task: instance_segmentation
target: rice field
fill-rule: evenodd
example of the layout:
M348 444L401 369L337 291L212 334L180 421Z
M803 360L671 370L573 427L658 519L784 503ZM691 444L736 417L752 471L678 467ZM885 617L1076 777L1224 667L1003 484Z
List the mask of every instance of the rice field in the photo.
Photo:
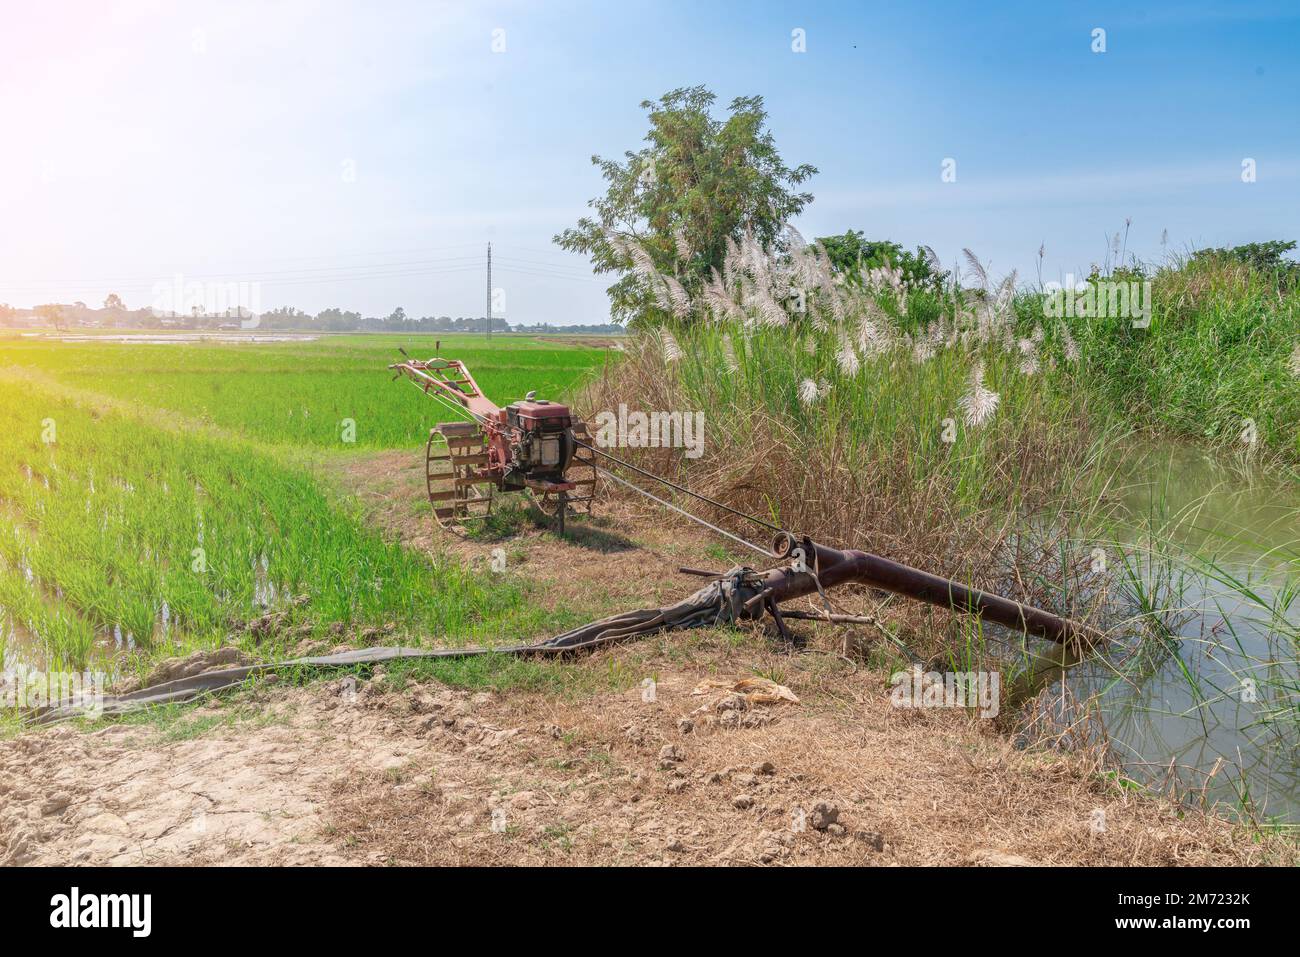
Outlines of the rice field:
M383 366L398 356L392 337L352 337L296 343L147 345L0 339L0 642L7 657L57 670L75 670L135 648L129 662L141 667L151 658L220 644L232 629L274 607L291 615L296 638L354 627L392 625L399 640L495 641L538 626L521 586L504 575L486 583L455 560L406 550L364 525L357 505L333 493L318 477L322 457L374 449L418 447L433 422L449 417L403 382L391 383ZM446 339L442 347L466 358L488 395L504 403L534 388L544 395L563 391L602 360L603 350L526 340L496 340L491 347ZM414 355L433 354L434 341L401 342ZM345 419L354 422L355 442L344 433Z
M467 362L483 390L499 404L514 401L535 388L541 396L558 394L603 360L608 350L531 339L495 338L490 346L480 337L460 336L426 337L348 336L289 342L225 344L209 342L159 345L86 342L55 343L36 339L0 339L0 369L9 366L30 370L63 385L75 386L132 404L140 410L167 410L263 441L329 449L379 449L401 447L425 440L430 422L430 403L418 401L409 384L389 382L384 366L400 360L399 345L416 357L434 356L437 343Z

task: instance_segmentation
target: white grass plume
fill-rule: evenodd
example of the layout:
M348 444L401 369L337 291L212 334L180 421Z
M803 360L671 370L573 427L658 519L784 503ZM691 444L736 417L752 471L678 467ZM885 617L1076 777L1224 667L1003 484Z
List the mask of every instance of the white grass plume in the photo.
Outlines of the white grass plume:
M623 248L631 260L633 270L642 277L648 279L658 278L658 271L651 255L639 242L628 240L623 243Z
M979 427L991 419L996 412L1000 401L1000 395L988 389L984 382L984 372L982 363L977 363L973 368L970 379L970 391L959 399L959 403L966 425L972 427Z
M818 384L811 379L805 379L800 383L799 390L799 400L806 406L814 406L818 400L820 392Z
M661 328L659 334L662 355L666 365L670 365L678 361L682 358L682 352L675 338L667 329Z
M730 334L722 336L722 344L723 362L728 372L734 374L739 371L739 365L732 340Z
M688 263L694 254L687 238L684 226L680 226L673 232L676 255L679 260L684 263Z
M1072 363L1077 362L1081 355L1079 347L1066 324L1062 323L1060 327L1060 334L1063 356L1066 361ZM1300 346L1297 346L1297 352L1293 356L1293 362L1300 356ZM1300 370L1300 364L1298 362L1296 369ZM1300 371L1295 374L1300 375Z
M873 356L888 351L891 345L890 337L887 327L887 319L883 317L878 318L869 311L864 311L860 321L858 333L858 346L863 356Z
M842 373L848 377L854 377L860 369L860 360L856 350L847 336L842 334L837 357L837 363Z
M741 275L743 271L743 257L739 246L733 238L728 237L726 241L726 252L724 258L722 276L725 284L725 288L729 293L735 291L739 284Z
M690 298L684 287L676 278L671 276L661 275L660 279L665 287L673 314L678 318L685 318L690 315L691 303Z
M981 288L987 290L989 287L989 279L987 271L978 258L969 248L963 248L962 252L970 268L971 273L978 281Z
M777 326L783 326L789 324L789 316L785 311L773 298L769 291L763 287L756 289L755 302L759 322L764 325Z
M1035 375L1039 369L1039 365L1037 353L1037 345L1033 339L1019 339L1016 344L1020 354L1019 368L1021 373L1027 376Z
M628 239L623 245L631 261L633 270L646 284L650 290L658 307L666 311L674 311L674 305L663 277L658 272L650 255L641 244Z
M622 235L612 230L604 230L604 238L613 251L621 258L631 260L631 255L628 246L627 239Z
M729 295L717 270L713 268L710 277L703 285L703 296L716 321L721 322L730 318L741 318L743 313Z

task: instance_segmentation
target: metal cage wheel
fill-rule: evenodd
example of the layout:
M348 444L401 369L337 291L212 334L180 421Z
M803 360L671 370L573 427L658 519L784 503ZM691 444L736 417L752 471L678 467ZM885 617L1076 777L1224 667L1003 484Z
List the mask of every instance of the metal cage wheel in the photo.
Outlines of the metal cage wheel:
M488 461L486 438L475 423L443 423L431 430L426 449L426 488L435 519L442 528L454 529L469 522L485 518L491 513L494 483L478 474Z

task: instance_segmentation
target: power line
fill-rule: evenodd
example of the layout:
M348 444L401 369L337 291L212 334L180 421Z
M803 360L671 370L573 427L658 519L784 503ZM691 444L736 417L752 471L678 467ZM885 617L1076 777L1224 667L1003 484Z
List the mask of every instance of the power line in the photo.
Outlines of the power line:
M573 253L566 250L548 249L539 249L531 247L519 246L507 246L508 249L517 249L524 252L536 253L546 255L551 255L563 257L571 257L579 254Z
M562 266L525 259L498 255L498 261L504 263L512 263L550 271L565 272L582 275L591 275L590 268Z
M535 271L513 266L507 266L502 270L508 273L532 277L559 279L577 282L599 282L595 277L576 276L559 273L550 273L539 271Z
M443 275L477 271L478 265L468 265L445 268L397 269L361 274L258 280L257 285L272 287L301 286L313 286L340 283L361 282L370 280ZM106 288L114 292L127 294L152 291L158 284L147 282L115 283L109 285L94 283L68 284L58 290L22 290L17 287L0 287L27 295L43 296L55 294L64 295L101 291Z
M0 279L0 298L57 298L80 299L97 296L106 290L135 297L170 282L178 274L183 283L194 281L255 283L275 288L297 287L446 275L473 271L483 262L476 253L371 262L358 262L241 272L186 273L174 270L170 274L132 277L46 278L13 281ZM517 277L556 279L585 283L596 282L598 278L580 267L510 255L501 255L498 247L496 258L501 271ZM487 249L486 317L488 324L487 335L490 340L493 317L492 300L492 248L489 242ZM467 249L467 243L437 247L426 247L424 251ZM525 247L506 247L555 256L566 255L549 250L536 250ZM378 252L343 255L365 258L384 255ZM317 257L299 257L308 261Z

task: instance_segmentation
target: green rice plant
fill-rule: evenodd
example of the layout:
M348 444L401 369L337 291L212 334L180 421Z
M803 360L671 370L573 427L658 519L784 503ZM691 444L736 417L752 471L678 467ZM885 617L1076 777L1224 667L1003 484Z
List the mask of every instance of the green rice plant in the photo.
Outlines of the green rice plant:
M85 664L97 644L111 649L119 640L161 654L221 641L233 627L300 594L311 597L304 615L317 624L380 625L391 621L410 634L443 643L514 636L518 627L537 626L524 610L522 588L506 576L486 583L453 559L408 551L364 526L358 505L339 502L308 470L265 453L244 441L197 430L177 432L152 424L150 416L87 408L50 390L0 379L0 608L28 634L46 660Z

